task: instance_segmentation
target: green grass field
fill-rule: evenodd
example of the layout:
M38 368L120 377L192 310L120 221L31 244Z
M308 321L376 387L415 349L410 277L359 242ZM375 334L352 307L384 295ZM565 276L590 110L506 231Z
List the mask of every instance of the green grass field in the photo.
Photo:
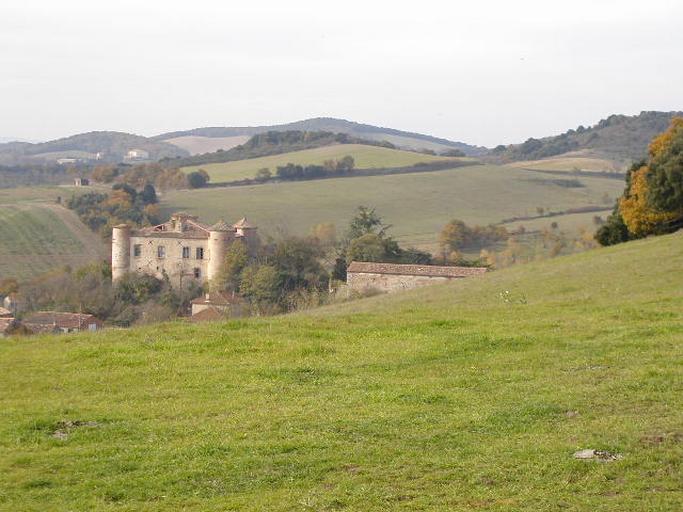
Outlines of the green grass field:
M605 159L588 157L574 156L561 156L559 157L528 161L520 161L507 164L508 167L542 170L571 171L577 169L585 171L601 171L616 172L623 171L622 166L613 161Z
M604 211L581 213L567 214L549 217L541 217L529 220L524 220L505 223L504 225L508 230L513 231L522 225L526 230L539 231L546 229L550 229L553 222L557 223L559 229L565 232L573 233L577 233L582 229L596 230L598 226L594 222L594 217L598 216L605 220L612 213L612 208L606 207Z
M186 510L359 510L679 511L683 502L683 236L677 234L493 272L483 277L387 296L375 297L295 315L200 325L173 323L132 330L1 341L0 348L0 507L4 510ZM613 462L577 461L572 454L582 449L607 450L623 457Z
M30 279L40 273L55 269L65 265L76 267L95 261L107 258L108 252L101 239L84 225L73 212L55 204L23 202L23 203L0 205L0 278Z
M23 203L27 202L34 203L55 203L59 196L65 201L72 197L75 193L77 195L100 190L96 187L51 186L37 186L34 187L0 188L0 206Z
M203 168L210 176L212 183L222 183L249 178L253 178L259 169L267 168L274 174L278 166L283 166L289 163L304 165L321 164L326 160L333 159L337 160L349 155L354 158L356 168L360 169L410 166L419 163L447 160L450 158L422 154L414 152L356 144L335 145L271 156L216 164L208 164L182 168L186 172L191 172ZM462 159L451 159L457 161Z
M565 188L555 183L556 177L547 177L535 172L503 167L481 165L442 171L396 175L330 179L288 183L169 192L162 197L162 207L166 213L183 209L199 215L209 223L223 216L228 220L235 220L245 215L256 223L264 234L274 234L281 231L304 235L312 225L322 222L334 222L340 230L344 229L358 205L374 206L387 222L394 225L393 234L406 243L433 244L439 231L451 218L459 218L470 224L496 223L506 218L534 215L538 206L557 211L588 205L603 205L603 193L615 198L623 189L623 183L617 180L602 178L582 178L583 188Z

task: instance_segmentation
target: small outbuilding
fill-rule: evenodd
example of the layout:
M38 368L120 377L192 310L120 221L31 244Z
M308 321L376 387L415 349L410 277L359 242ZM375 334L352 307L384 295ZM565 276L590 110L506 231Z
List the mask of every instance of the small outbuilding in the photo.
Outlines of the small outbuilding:
M102 321L90 314L62 312L48 311L41 311L39 312L31 313L22 320L22 325L34 333L68 333L84 331L97 331L103 328Z
M370 290L376 290L382 292L393 292L433 284L480 275L486 273L488 269L484 267L469 267L403 264L372 262L359 262L353 261L347 269L347 284L352 291L361 292L366 292Z
M211 292L194 299L191 303L192 321L199 321L218 320L222 318L242 316L245 302L241 296L235 293L229 294L218 292Z

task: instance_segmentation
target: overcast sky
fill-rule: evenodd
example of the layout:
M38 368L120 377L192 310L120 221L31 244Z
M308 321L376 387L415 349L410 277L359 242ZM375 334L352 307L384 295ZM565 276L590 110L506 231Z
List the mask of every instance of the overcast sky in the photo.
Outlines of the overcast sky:
M276 1L239 2L199 0L188 1L0 0L0 136L45 140L91 130L118 130L147 135L195 127L273 124L320 116L332 116L491 146L557 133L580 124L589 125L612 113L634 114L644 110L683 110L683 1L674 0L477 1Z

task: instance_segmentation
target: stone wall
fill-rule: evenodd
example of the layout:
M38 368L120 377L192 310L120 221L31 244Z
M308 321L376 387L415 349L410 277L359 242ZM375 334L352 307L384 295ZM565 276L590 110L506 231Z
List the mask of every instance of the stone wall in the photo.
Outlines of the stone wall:
M383 292L394 292L439 283L446 282L454 278L407 275L368 273L357 273L349 272L347 275L347 284L352 291L363 292L373 289Z
M130 242L130 272L149 274L161 279L165 270L173 287L187 286L190 282L195 281L201 284L205 282L207 278L209 257L208 241L204 239L193 239L138 237L132 236ZM196 248L204 248L203 260L196 259ZM188 247L190 251L190 258L182 258L182 247ZM163 246L165 250L165 258L158 258L158 246ZM135 256L135 245L140 245L140 256ZM194 268L199 268L200 278L194 278Z

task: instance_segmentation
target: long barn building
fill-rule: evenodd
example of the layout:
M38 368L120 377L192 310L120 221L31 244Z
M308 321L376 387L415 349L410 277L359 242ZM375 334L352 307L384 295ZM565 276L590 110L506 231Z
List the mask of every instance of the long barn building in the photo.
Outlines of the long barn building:
M375 290L383 292L392 292L414 288L422 286L480 275L488 271L486 267L466 267L386 263L364 262L353 261L347 269L347 284L352 291L364 292L370 290Z

